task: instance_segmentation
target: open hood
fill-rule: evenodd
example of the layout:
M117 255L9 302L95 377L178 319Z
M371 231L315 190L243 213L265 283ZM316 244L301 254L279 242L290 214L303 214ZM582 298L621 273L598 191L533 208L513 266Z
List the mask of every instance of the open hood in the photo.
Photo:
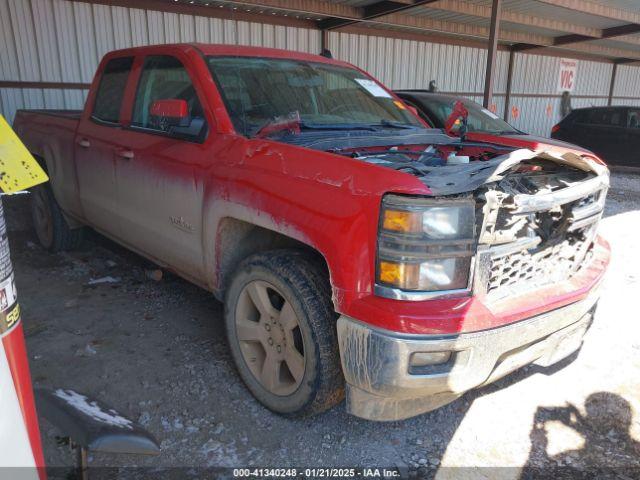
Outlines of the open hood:
M547 152L537 153L527 149L520 149L488 160L459 165L446 165L438 167L429 167L421 179L430 189L434 195L447 195L458 194L473 191L484 184L499 181L508 173L524 162L534 160L540 160L553 162L557 164L569 166L585 172L591 172L599 177L608 173L608 169L592 160L584 158L572 153L566 153L560 156L556 154Z
M373 154L369 155L363 153L358 158L368 162L407 172L417 176L431 191L434 196L451 195L473 192L485 184L500 181L508 174L519 169L524 165L529 165L534 170L544 170L546 165L567 166L569 170L576 170L587 173L582 178L592 177L605 178L608 183L608 169L603 165L599 164L593 160L568 152L561 155L553 152L536 152L526 149L519 149L495 156L487 160L477 160L459 164L448 164L444 161L437 164L427 161L420 161L423 157L413 160L407 158L399 160L398 155Z

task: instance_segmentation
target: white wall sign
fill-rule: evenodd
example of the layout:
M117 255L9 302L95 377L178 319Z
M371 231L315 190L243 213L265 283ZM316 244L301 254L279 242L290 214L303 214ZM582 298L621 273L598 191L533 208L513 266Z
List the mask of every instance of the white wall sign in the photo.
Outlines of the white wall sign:
M558 91L561 92L567 91L571 93L574 89L576 81L577 68L578 60L561 58L560 61L560 67L558 81Z

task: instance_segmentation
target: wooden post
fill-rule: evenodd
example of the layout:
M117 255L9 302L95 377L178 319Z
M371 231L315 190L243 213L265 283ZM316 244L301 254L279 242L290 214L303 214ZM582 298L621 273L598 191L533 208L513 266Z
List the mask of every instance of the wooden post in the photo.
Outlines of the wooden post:
M493 84L496 59L497 45L498 41L501 10L501 4L502 0L493 0L491 18L490 33L487 56L483 105L487 109L491 103L493 92Z

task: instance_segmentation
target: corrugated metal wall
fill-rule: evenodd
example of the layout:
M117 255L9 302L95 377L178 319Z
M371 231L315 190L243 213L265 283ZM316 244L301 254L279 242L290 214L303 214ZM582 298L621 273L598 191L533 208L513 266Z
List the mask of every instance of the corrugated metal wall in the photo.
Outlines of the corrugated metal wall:
M150 44L185 42L221 43L264 46L316 53L320 51L321 36L319 31L306 29L196 16L58 0L0 0L0 80L15 81L90 83L100 58L110 50ZM81 109L87 92L82 90L31 89L2 88L0 92L0 111L11 122L16 110L23 108Z
M318 53L322 36L315 30L109 6L62 0L0 0L0 80L89 83L100 58L110 50L140 45L191 41L265 46ZM392 88L427 88L430 80L435 79L441 92L461 92L475 101L482 101L486 56L486 50L464 46L337 32L330 32L329 47L336 57L359 66ZM546 135L560 118L557 85L559 58L519 53L515 58L509 121L517 127L532 133ZM0 111L11 121L17 108L81 108L87 93L81 90L27 89L0 89ZM579 60L578 65L577 84L572 103L574 107L606 104L612 64ZM614 94L616 98L614 104L640 104L640 71L639 67L619 66ZM502 115L505 97L508 53L500 51L497 64L494 103L497 114Z
M481 104L485 73L486 50L468 47L334 32L329 36L329 45L335 55L364 69L392 88L428 88L430 80L435 79L440 91L461 93ZM515 55L509 116L509 122L522 130L541 135L548 135L552 126L560 120L560 99L558 95L557 86L560 58L519 53ZM577 83L572 101L573 108L595 105L606 105L612 69L612 64L580 60L578 64ZM500 50L498 56L495 85L494 104L498 115L503 114L507 79L508 53ZM636 80L629 82L635 86L637 94L625 86L619 88L629 96L636 95L640 98L640 70L636 67L624 67L625 75Z
M552 126L560 120L560 100L557 87L560 58L538 55L520 54L515 55L512 88L511 108L509 121L518 128L535 134L547 136ZM596 105L606 105L612 70L612 64L579 60L578 65L576 86L573 93L572 104L573 108ZM513 114L515 108L518 113L517 119Z
M367 71L386 85L394 89L427 89L431 80L435 80L440 92L458 92L477 102L482 103L487 53L485 49L411 40L336 32L331 32L329 36L329 47L335 57L349 62ZM504 94L506 90L508 56L507 52L499 51L497 57L494 104L497 113L501 115L504 108Z
M619 65L617 69L616 81L614 89L614 97L612 103L615 105L629 105L640 106L640 88L639 67L624 65ZM635 98L615 98L617 97L637 97Z
M427 88L431 79L436 81L440 91L473 92L483 92L487 51L483 49L410 40L335 32L331 32L329 38L329 47L336 58L349 62L362 68L393 89ZM506 88L506 78L508 55L504 52L499 52L495 88L497 92L504 92Z

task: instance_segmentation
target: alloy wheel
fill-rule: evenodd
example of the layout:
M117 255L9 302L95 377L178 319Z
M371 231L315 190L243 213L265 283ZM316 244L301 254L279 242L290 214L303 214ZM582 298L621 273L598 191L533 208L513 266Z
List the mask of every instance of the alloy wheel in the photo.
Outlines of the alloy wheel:
M304 345L297 316L291 304L277 288L266 281L254 280L245 285L239 296L235 313L235 327L243 358L253 375L264 388L274 395L283 396L290 395L298 389L304 377L305 367Z

